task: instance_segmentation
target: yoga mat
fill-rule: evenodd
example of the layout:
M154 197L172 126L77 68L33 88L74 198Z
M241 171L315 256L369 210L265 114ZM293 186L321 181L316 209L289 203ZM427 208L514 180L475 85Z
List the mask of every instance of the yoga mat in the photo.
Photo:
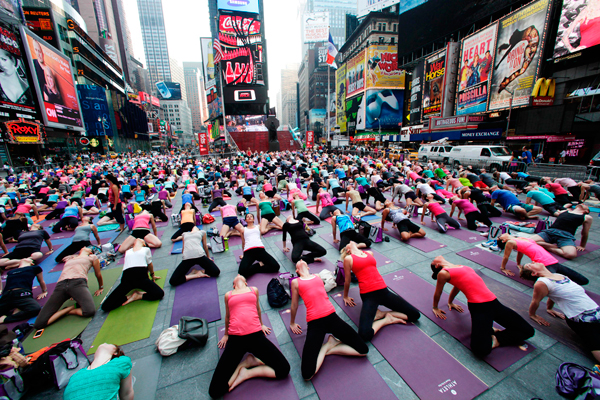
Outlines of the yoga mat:
M181 317L184 316L203 318L210 322L221 319L218 291L216 278L197 278L176 287L174 300L171 318L169 326L177 325Z
M330 261L323 256L321 258L322 262L316 262L309 264L311 274L312 273L320 273L323 269L327 269L331 271L331 272L335 272L335 265ZM286 256L289 260L293 262L291 258L291 255L293 247L290 241L286 241L286 245L289 250L288 252L283 252L283 242L278 240L275 244L278 249L282 251Z
M319 213L316 213L316 205L314 206L308 206L307 208L310 212L318 217L319 217ZM329 217L324 220L325 221L331 224L331 221L332 217ZM342 213L343 214L344 214L343 210ZM321 221L323 221L322 219Z
M265 234L262 235L263 238L269 237L282 235L283 231L279 229L273 228L275 229L272 229Z
M271 279L278 277L280 272L276 272L274 273L258 273L251 276L247 281L248 286L253 286L258 288L260 294L266 294L267 286Z
M168 217L167 221L161 221L160 219L156 218L155 219L155 223L157 227L163 227L168 226L171 222L171 216L173 212L173 211L172 207L171 209L167 209L166 213L164 214Z
M334 244L333 233L329 232L327 233L323 233L319 235L320 238L331 245L336 249L339 250L339 242ZM338 241L339 239L339 232L336 232L338 237Z
M37 265L39 265L44 271L45 272L49 270L51 266L55 264L54 258L60 253L60 248L64 245L62 244L58 244L54 243L53 245L53 249L54 251L50 254L46 254L47 251L42 251L43 253L43 257L35 261Z
M398 324L389 325L381 329L374 337L371 342L415 393L422 399L446 399L451 392L453 399L461 399L470 400L485 391L488 387L484 383L426 334L410 322L408 325ZM355 301L356 305L350 308L344 304L342 293L338 293L333 296L334 301L341 307L354 323L358 326L362 304L358 287L351 287L349 294Z
M465 227L459 229L450 229L445 233L448 235L461 240L467 243L477 243L482 241L487 240L487 237L480 235L481 231L475 231L469 230Z
M326 356L320 369L311 381L318 395L321 400L339 400L358 399L397 400L397 396L392 392L388 385L366 357L347 357L335 355ZM290 327L291 309L280 311L280 315L296 349L301 357L307 332L306 311L304 304L299 304L296 316L296 322L302 327L302 334L298 335L291 331Z
M112 231L120 228L120 225L118 224L111 224L107 225L97 226L98 232Z
M92 318L91 317L85 318L72 315L67 315L51 325L47 327L41 337L33 340L33 333L23 341L23 347L25 354L29 354L68 338L71 339L77 337L88 325ZM121 267L113 269L102 271L104 290L100 296L92 296L97 309L121 274ZM98 288L98 283L93 272L88 275L88 285L92 295ZM66 301L62 308L73 305L73 301Z
M434 315L432 309L432 300L435 290L435 286L407 270L402 270L383 276L389 288L401 296L415 307L424 315L468 348L470 348L470 342L471 320L467 305L455 300L454 303L463 307L464 313L459 313L455 311L449 312L446 305L448 297L447 293L443 292L439 303L440 308L446 310L447 320L442 320ZM526 343L521 346L508 346L496 349L482 359L499 372L509 367L535 349L531 344Z
M231 392L225 394L224 399L247 400L259 400L299 399L292 379L289 374L285 379L279 380L263 378L256 378L245 381L237 387ZM263 324L271 328L271 334L266 335L267 339L275 345L279 349L277 338L267 314L263 313L261 317ZM218 337L219 341L224 336L225 330L224 325L218 329ZM219 349L219 355L222 355L224 349Z
M425 237L422 238L411 238L408 242L403 242L410 246L427 253L428 252L434 251L444 247L446 247L446 245ZM388 231L384 231L384 234L388 234L390 236L400 240L400 235L397 229L389 227Z
M162 356L157 351L155 353L137 360L132 360L133 365L131 373L132 375L134 393L136 398L143 399L155 399L157 387L162 361Z
M181 254L183 249L183 241L179 241L173 243L172 249L170 254Z
M94 354L98 346L104 343L109 343L117 345L123 345L150 337L150 335L159 304L159 301L149 301L139 300L124 306L122 306L110 312L95 339L87 354ZM156 276L162 277L155 282L162 288L164 288L167 273L167 269L155 271Z
M57 233L55 233L50 229L47 230L50 232L48 232L53 240L56 239L70 238L74 236L75 232L74 230L70 231L64 231L64 230Z
M510 221L525 222L535 222L538 220L534 218L522 220L513 214L505 212L503 212L503 214L499 217L490 217L490 221L500 224L504 222Z
M587 244L586 245L586 249L582 252L577 252L578 257L582 255L590 253L600 249L600 246L593 244L589 243ZM570 261L554 253L550 253L560 262L558 263L563 263L568 261ZM576 245L580 245L581 241L577 239L576 244Z

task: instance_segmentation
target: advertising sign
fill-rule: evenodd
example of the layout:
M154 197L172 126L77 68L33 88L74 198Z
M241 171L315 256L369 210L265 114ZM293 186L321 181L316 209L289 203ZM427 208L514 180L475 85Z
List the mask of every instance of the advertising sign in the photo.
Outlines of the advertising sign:
M433 56L425 60L425 66L423 90L422 114L422 118L425 119L435 116L441 116L443 96L445 71L446 50L442 50Z
M9 121L4 123L8 134L8 140L10 143L21 144L40 144L44 142L40 125L36 123L21 120L19 121Z
M541 62L551 0L539 0L509 14L499 21L496 49L490 90L488 111L509 109L512 96L510 92L515 93L512 102L513 107L526 106L530 103L532 89L538 77Z
M494 139L498 139L502 137L502 129L498 128L498 129L481 130L461 131L460 139L471 140Z
M216 97L212 102L208 103L209 120L210 119L214 119L218 117L218 116L222 114L222 101L220 97Z
M347 61L346 66L346 85L347 97L351 97L365 89L365 78L364 74L365 64L365 56L366 50L362 50L358 55L351 59Z
M532 93L532 106L552 106L554 102L555 90L556 83L554 79L539 78L535 84Z
M159 99L168 100L181 100L181 87L180 83L174 82L166 82L160 81L162 82L156 82L156 86L158 90L159 95ZM151 99L148 96L148 99L140 99L147 102Z
M309 148L313 147L314 145L314 132L312 131L307 131L306 134L306 147Z
M203 61L203 72L205 89L209 88L216 85L215 72L214 59L213 46L213 42L212 38L200 38L202 59Z
M37 90L39 101L44 108L43 117L46 125L61 128L69 128L77 130L84 130L83 122L81 117L79 103L69 59L57 50L52 47L43 40L21 26L22 37L27 41L26 47L31 71L35 75L34 82Z
M208 155L209 151L209 143L208 132L200 132L198 133L198 137L199 151L200 155Z
M317 48L317 52L316 63L318 67L327 66L327 61L328 47L326 46L321 46Z
M600 18L599 9L597 0L563 0L562 10L558 28L556 42L554 48L553 57L556 58L562 57L600 44L600 35L597 34L598 31L590 28L598 25L598 18Z
M79 96L84 124L87 135L91 137L98 136L113 136L112 123L110 117L108 104L105 89L99 86L93 85L77 85L77 89Z
M224 83L228 86L237 85L265 85L265 77L263 71L265 62L264 47L262 39L262 31L261 22L254 17L249 17L238 15L221 15L219 19L219 37L223 53L221 63L221 68Z
M244 12L258 14L259 12L259 0L218 0L217 4L219 10L228 10L238 12Z
M458 83L458 94L456 110L457 115L474 113L486 111L487 101L489 89L489 80L492 70L494 61L493 56L496 44L496 38L497 24L493 24L482 30L466 38L462 41Z
M0 24L0 54L5 61L2 65L3 72L0 76L0 116L6 118L13 119L17 118L32 119L39 119L39 115L35 106L35 97L34 90L29 81L26 66L27 62L21 46L19 38L13 33ZM9 94L3 87L9 87L13 88Z
M357 15L359 18L368 14L373 11L378 11L390 6L400 3L400 0L357 0ZM403 3L407 3L404 0Z
M160 107L160 101L157 97L151 96L150 95L151 103L152 105L156 107Z
M381 90L375 89L370 89L366 91L365 124L365 129L371 129L375 130L384 129L395 129L400 130L403 115L404 91L397 89L385 89Z
M336 105L336 123L340 128L340 132L346 132L347 127L346 126L345 100L346 96L346 64L343 64L337 69L336 74L336 95L335 99Z
M356 132L357 128L357 124L364 125L364 108L360 110L360 105L363 103L364 95L360 94L360 95L346 101L346 108L347 130L350 136L354 136Z
M27 7L23 7L23 13L25 17L28 28L47 42L56 48L60 50L58 36L56 32L53 17L49 9Z
M366 88L384 88L405 89L405 71L398 69L397 45L372 45L368 47L367 66L367 77Z
M318 12L314 13L309 13L303 15L303 20L304 43L327 42L329 37L329 12Z
M410 104L410 124L419 124L421 120L422 93L424 77L424 62L418 62L413 71L411 87Z

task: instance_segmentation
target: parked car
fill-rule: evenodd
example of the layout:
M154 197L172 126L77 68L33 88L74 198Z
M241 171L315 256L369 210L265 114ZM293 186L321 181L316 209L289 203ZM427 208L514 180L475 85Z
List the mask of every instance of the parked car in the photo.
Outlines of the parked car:
M476 168L482 168L484 167L491 170L495 168L499 170L503 167L507 167L512 157L510 150L507 147L499 145L466 145L462 146L457 146L453 147L449 154L449 161L455 168L459 165L471 165Z
M446 164L449 162L449 157L453 146L448 145L432 144L425 144L420 146L418 153L418 159L423 162L431 161L442 162Z

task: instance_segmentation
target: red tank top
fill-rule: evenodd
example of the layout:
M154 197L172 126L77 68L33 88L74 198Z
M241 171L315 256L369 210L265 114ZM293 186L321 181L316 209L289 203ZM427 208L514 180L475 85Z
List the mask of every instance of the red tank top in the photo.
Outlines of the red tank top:
M138 214L134 219L134 224L132 229L139 229L137 228L149 229L149 223L151 215L149 214Z
M367 257L359 257L353 254L351 255L353 260L352 269L358 280L359 284L359 290L361 294L367 293L386 288L387 286L379 272L378 272L375 258L370 253L365 253Z
M113 205L115 205L120 203L120 199L117 195L116 199L115 196L113 192L113 186L117 186L113 184L113 185L110 186L108 192L109 203ZM118 187L117 185L118 192L117 190L118 194L120 192Z
M428 206L428 208L433 214L435 216L445 213L445 211L441 206L440 204L436 203L429 203Z
M299 295L303 299L307 312L306 321L309 322L329 315L335 312L335 309L329 300L329 298L324 288L324 284L322 280L319 276L313 274L311 279L307 279L297 278Z
M450 275L450 283L464 293L469 303L483 303L492 301L496 299L496 296L488 289L483 280L472 268L465 266L461 266L461 268L444 268Z
M256 305L257 297L253 289L249 292L238 294L230 294L228 302L230 319L229 317L228 335L232 335L241 336L251 334L261 330L261 326Z

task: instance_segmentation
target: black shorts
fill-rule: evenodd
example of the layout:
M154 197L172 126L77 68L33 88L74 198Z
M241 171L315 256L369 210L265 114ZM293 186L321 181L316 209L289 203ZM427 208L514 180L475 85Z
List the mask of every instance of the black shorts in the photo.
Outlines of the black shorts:
M132 236L137 239L144 239L147 235L151 233L150 229L147 229L143 228L141 229L136 229L132 230L131 235Z
M249 202L254 197L251 195L243 195L242 197L247 201Z
M276 214L274 213L268 213L270 214L261 215L261 218L263 218L270 222L272 222L276 216Z
M406 193L405 196L406 199L410 199L414 201L417 199L416 193L413 191Z
M34 253L40 251L40 249L33 248L29 247L21 247L19 248L15 248L9 253L5 254L2 258L4 258L12 260L17 259L23 259L29 257Z
M274 188L273 190L267 191L265 191L265 193L267 196L271 198L276 194L276 190Z
M112 211L105 215L109 217L109 218L114 219L120 224L124 224L125 222L122 211L121 204L117 204L114 210L112 210L112 206L111 204L111 209Z
M365 208L366 207L364 203L362 202L356 202L358 203L353 203L353 208L356 208L360 210L358 211L363 211Z
M91 205L93 206L85 206L83 207L84 209L89 211L90 210L94 207L96 206Z
M51 202L49 201L46 202L42 202L42 204L44 204L48 206L48 207L52 207L56 204L58 203L54 201Z
M415 224L411 221L407 219L400 221L400 223L396 224L397 228L400 233L406 232L417 233L419 232L421 228L417 225Z

